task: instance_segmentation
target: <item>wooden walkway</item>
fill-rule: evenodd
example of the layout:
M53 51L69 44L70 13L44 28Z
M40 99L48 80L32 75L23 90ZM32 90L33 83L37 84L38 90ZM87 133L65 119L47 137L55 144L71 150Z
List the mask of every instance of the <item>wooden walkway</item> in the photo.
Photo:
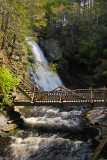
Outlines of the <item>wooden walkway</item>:
M32 97L32 102L24 101L23 100L19 102L20 101L15 101L13 102L17 105L22 105L22 104L26 106L30 105L43 106L57 106L61 105L66 106L66 105L71 106L102 106L102 105L106 106L107 100L107 88L92 89L92 88L87 89L83 89L71 90L65 87L61 86L51 91L46 91L38 90L34 90L33 99Z

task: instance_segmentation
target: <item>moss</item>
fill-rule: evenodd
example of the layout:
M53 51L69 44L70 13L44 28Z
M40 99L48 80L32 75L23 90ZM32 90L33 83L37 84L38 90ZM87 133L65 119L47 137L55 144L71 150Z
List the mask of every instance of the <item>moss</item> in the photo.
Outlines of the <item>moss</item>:
M13 128L7 131L0 130L0 135L10 135L18 131L19 129L18 130L17 125L15 125L12 127Z
M16 126L15 128L14 128L10 130L9 131L7 134L11 134L19 130Z

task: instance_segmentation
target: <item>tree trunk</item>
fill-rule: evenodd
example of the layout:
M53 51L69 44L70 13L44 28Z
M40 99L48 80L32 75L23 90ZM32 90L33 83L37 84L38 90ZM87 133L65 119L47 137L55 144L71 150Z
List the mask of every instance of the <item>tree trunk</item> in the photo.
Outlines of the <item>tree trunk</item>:
M7 17L5 29L5 31L2 44L2 49L5 49L7 36L9 27L9 17Z
M0 27L1 29L2 19L2 6L0 6Z
M1 16L2 12L2 6L0 6L0 20L2 16L2 14Z
M85 0L84 1L84 10L86 6Z
M9 59L10 58L11 58L13 54L15 47L16 38L16 34L14 34L13 39L13 43L10 55Z
M3 32L4 20L4 16L5 18L4 13L1 18L1 29Z

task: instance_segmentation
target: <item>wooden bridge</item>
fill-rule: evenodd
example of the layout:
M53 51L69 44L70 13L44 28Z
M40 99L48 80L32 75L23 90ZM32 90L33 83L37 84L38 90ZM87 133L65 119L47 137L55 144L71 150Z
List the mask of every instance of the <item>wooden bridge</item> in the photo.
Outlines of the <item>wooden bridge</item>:
M26 76L22 73L22 69L20 69L18 65L13 61L9 62L5 55L0 52L0 64L2 64L4 63L10 70L12 72L17 76L20 77L21 81L18 87L18 90L27 98L21 99L20 98L16 100L15 98L14 101L13 101L15 105L24 106L57 106L61 105L66 106L102 106L102 105L106 106L107 104L107 88L101 88L95 89L91 88L87 89L81 89L71 90L63 86L61 86L51 91L45 91L41 90L41 88L37 86ZM4 56L1 56L2 55Z
M19 102L20 101L15 101L13 102L17 105L22 105L22 104L26 106L28 105L41 106L57 106L61 105L66 106L102 106L102 105L106 106L107 100L107 88L92 89L92 88L87 89L83 89L71 90L63 86L60 86L52 91L48 91L36 90L34 89L32 100L33 101L23 101L23 100Z

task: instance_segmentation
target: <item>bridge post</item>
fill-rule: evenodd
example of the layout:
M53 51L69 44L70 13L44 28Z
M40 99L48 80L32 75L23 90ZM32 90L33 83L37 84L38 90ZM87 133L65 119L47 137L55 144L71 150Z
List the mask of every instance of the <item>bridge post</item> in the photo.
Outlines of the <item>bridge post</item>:
M34 89L33 98L33 103L35 100L35 87L34 85Z
M105 85L104 87L104 105L106 108L107 104L107 93Z
M60 85L60 103L62 103L62 87Z
M105 112L107 105L107 91L105 85L104 88L103 96L104 100L104 107L103 114Z
M90 95L90 103L93 104L93 88L90 87L89 89Z

